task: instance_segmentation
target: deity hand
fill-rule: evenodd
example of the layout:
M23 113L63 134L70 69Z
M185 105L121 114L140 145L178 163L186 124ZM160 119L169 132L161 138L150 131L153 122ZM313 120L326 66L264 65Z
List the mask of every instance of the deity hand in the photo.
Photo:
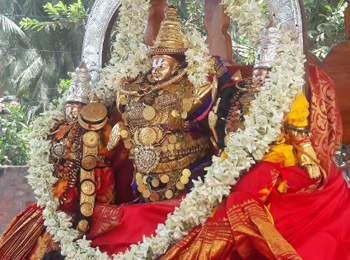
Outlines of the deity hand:
M113 128L111 132L109 137L109 141L106 148L110 151L116 147L119 142L121 134L121 129L119 124L117 123Z
M179 61L173 57L169 55L157 55L152 57L152 73L154 80L158 82L162 82L167 79L173 74L174 74L179 64Z
M306 128L297 128L289 125L285 125L286 130L289 135L291 142L293 146L297 151L297 156L299 163L299 165L303 167L308 173L311 178L319 178L321 175L321 170L319 165L319 161L317 158L315 150L312 146L311 141Z
M269 72L268 68L264 68L260 67L262 68L256 68L253 70L252 83L253 88L258 88L262 86L264 84Z
M83 108L83 105L78 103L69 103L67 104L66 105L66 111L65 115L66 121L70 123L78 120L78 117L80 113L82 108Z

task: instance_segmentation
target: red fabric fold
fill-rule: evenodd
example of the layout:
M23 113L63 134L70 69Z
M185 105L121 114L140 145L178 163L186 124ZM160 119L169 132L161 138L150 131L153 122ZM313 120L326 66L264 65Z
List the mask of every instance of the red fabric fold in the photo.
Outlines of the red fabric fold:
M164 223L169 213L173 212L176 206L179 206L181 200L174 200L172 201L168 201L151 203L139 204L125 205L121 207L122 212L122 216L120 221L120 225L107 233L99 236L93 240L92 246L98 246L103 252L107 252L109 255L125 251L132 244L142 241L143 236L149 236L155 233L158 223Z

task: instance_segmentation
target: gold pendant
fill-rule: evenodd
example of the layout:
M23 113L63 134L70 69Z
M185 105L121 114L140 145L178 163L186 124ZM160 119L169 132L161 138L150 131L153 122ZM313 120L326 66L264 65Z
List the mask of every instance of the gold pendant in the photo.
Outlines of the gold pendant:
M172 144L175 144L177 140L176 136L175 135L171 135L169 138L169 142Z
M182 175L188 178L191 176L191 171L189 169L185 169L182 171Z
M193 102L193 99L191 98L185 98L183 101L183 105L182 107L184 111L189 112L191 110Z
M162 183L168 183L170 179L168 175L164 174L165 175L162 175L160 179Z
M176 188L179 190L183 190L184 188L185 187L183 183L179 182L176 184Z
M180 182L185 185L189 182L189 178L184 176L183 175L180 179Z
M153 201L158 201L160 197L158 193L157 192L153 192L150 197L150 200Z
M156 142L157 138L157 134L156 133L153 129L149 127L144 127L146 128L142 128L139 132L138 139L142 144L147 146L151 145Z
M128 138L129 134L127 130L123 129L124 130L121 130L120 134L123 139L124 139Z
M147 199L151 196L151 194L150 190L146 189L143 191L143 197Z
M155 110L152 106L149 106L145 107L143 111L143 115L144 119L148 120L148 121L152 120L155 116L156 114Z
M165 197L168 199L171 199L173 196L173 191L169 190L168 189L165 193Z
M157 188L158 187L160 183L159 179L155 179L157 178L153 179L151 184L152 184L153 187Z

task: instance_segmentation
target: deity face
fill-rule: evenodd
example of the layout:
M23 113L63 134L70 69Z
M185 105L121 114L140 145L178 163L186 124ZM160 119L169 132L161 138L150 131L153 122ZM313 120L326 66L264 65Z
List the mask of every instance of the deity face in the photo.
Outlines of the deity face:
M78 117L80 113L83 106L82 104L72 103L70 103L66 105L66 119L68 122L72 122L78 120Z
M174 58L168 55L157 55L152 57L152 74L155 80L155 81L160 82L165 80L171 76L176 70L176 69L179 64L179 62Z
M257 68L253 70L253 86L254 88L258 88L262 86L264 83L268 75L269 70L267 69L269 68Z

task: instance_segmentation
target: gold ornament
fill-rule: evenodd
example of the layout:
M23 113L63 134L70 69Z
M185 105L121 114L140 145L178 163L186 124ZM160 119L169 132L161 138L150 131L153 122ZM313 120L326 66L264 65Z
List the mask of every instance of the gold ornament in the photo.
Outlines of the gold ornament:
M183 183L179 182L177 182L176 187L178 190L183 190L185 186L184 185Z
M89 155L83 158L81 164L82 162L82 167L86 170L92 170L96 167L97 161L96 157L93 156L93 155Z
M152 184L153 187L157 188L159 185L160 184L159 179L155 179L157 178L153 179L151 184Z
M99 136L96 132L92 131L89 131L83 135L83 142L87 147L92 148L96 147L98 144Z
M142 184L140 185L138 185L138 190L141 194L142 193L146 190L146 186Z
M124 130L121 130L120 134L123 139L125 139L129 137L129 134L127 130L123 129Z
M125 95L121 95L119 98L119 104L124 105L126 105L128 102L128 100Z
M158 201L160 198L159 194L157 192L153 192L150 197L151 201Z
M146 128L142 128L139 133L138 140L144 145L148 146L156 142L157 138L157 135L153 128L148 127L144 127Z
M85 122L83 118L79 114L78 121L81 127L87 130L90 130L97 131L103 128L107 123L108 121L106 117L101 123L93 123Z
M172 152L172 150L173 152L175 148L174 144L169 144L168 146L168 150Z
M95 181L95 176L93 172L94 171L87 171L82 168L81 167L80 176L80 182L84 182L82 181L87 180Z
M171 115L173 116L171 117L177 118L178 116L178 111L176 110L172 110Z
M82 119L88 123L95 124L95 123L99 123L105 119L107 115L107 110L105 106L100 103L89 103L88 105L84 106L82 110L80 116L81 114Z
M136 180L138 181L142 180L142 176L143 177L141 173L137 173L135 177Z
M87 220L83 219L84 220L80 220L77 226L78 231L83 232L81 233L86 233L89 227L89 224Z
M192 98L185 98L183 101L183 105L182 107L184 111L189 112L191 110L193 102Z
M165 175L162 175L160 179L162 183L168 183L170 179L168 175L164 174Z
M170 6L166 8L166 16L162 22L160 28L157 38L155 42L155 46L153 46L149 52L150 57L151 56L165 54L184 54L185 51L183 39L183 35L181 31L180 23L177 18L177 10L174 6Z
M143 111L143 115L144 119L145 119L149 121L153 119L154 118L156 114L155 109L151 106L147 106Z
M189 178L185 176L182 176L180 179L181 183L183 183L185 185L189 182Z
M88 180L84 181L81 185L81 190L84 194L89 195L93 195L95 192L95 185L92 181Z
M171 199L172 198L174 194L173 195L173 191L169 190L168 189L165 193L165 195L167 199Z
M171 135L169 138L169 142L172 144L175 144L177 141L177 139L175 135Z
M131 149L133 146L131 142L130 143L130 138L128 141L127 139L124 143L124 147L127 149Z
M191 176L191 171L189 169L185 169L182 171L182 175L188 178Z
M84 203L80 206L80 210L83 216L88 217L89 217L93 214L93 210L94 208L92 204L86 203Z
M151 194L150 190L146 189L143 191L143 197L147 199L151 196Z

